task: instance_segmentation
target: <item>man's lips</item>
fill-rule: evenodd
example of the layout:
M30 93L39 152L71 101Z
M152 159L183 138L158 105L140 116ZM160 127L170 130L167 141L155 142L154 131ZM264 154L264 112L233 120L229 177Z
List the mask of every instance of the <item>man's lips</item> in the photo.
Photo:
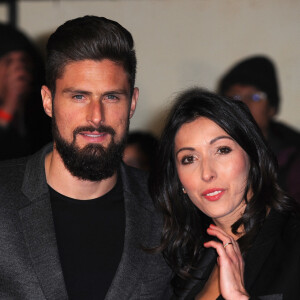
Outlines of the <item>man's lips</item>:
M225 193L225 189L219 188L213 188L215 189L211 189L205 190L202 194L202 196L206 199L210 201L216 201L220 199L223 195Z
M109 133L103 132L80 132L79 134L90 137L95 137L95 138L103 136Z
M110 135L110 134L106 132L90 131L82 131L78 133L81 136L85 139L89 140L91 142L101 142L108 136L106 135Z

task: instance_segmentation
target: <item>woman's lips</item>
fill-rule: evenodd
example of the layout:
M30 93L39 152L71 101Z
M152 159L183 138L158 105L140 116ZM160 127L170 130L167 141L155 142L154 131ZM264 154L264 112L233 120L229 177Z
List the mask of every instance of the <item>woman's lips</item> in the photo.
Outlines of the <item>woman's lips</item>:
M202 196L209 201L216 201L220 199L223 195L225 193L225 189L217 188L213 189L211 189L207 190L202 193Z

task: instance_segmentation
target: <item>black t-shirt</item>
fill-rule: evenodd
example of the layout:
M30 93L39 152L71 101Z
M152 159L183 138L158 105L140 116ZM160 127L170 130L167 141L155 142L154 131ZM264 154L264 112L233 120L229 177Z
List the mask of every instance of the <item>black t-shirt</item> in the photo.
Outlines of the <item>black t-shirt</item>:
M53 216L59 254L63 273L68 294L70 299L87 299L91 300L96 299L104 299L113 279L120 261L123 250L125 227L125 215L123 191L121 179L118 178L117 183L113 189L103 196L96 199L88 200L76 200L60 194L54 190L49 186Z

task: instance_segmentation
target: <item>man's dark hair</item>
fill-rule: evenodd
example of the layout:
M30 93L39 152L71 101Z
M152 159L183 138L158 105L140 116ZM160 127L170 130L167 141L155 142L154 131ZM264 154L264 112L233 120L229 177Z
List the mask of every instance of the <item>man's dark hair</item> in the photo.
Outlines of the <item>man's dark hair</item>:
M117 22L102 17L92 16L85 16L68 21L59 27L50 37L47 44L46 77L46 82L54 99L56 79L60 78L63 74L64 68L68 63L89 59L90 60L100 61L104 59L109 59L122 65L127 73L131 91L132 94L134 88L136 69L136 57L134 47L134 42L131 34Z
M218 90L221 95L225 95L232 86L236 84L253 86L259 90L266 93L269 104L276 110L276 114L279 110L280 100L279 86L275 64L271 59L265 56L261 55L252 56L242 60L235 65L222 77L220 81Z

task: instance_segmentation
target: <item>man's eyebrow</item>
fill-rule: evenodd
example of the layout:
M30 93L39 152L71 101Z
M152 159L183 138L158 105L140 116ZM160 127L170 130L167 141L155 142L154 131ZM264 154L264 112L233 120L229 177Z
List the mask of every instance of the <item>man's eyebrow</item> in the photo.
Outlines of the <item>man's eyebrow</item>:
M75 88L70 87L68 88L63 89L62 93L67 93L78 94L91 95L92 93L92 92ZM129 92L125 89L121 89L117 90L114 90L106 91L101 95L104 96L112 94L123 95L129 96Z
M234 140L229 136L219 136L215 138L210 141L210 144L212 144L221 139L227 139Z
M88 95L93 94L90 91L82 90L74 88L66 88L62 90L62 93L66 93L81 94Z
M127 96L128 94L129 96L129 92L125 89L118 89L120 90L115 90L107 91L102 94L103 95L115 94L122 95L122 94Z

